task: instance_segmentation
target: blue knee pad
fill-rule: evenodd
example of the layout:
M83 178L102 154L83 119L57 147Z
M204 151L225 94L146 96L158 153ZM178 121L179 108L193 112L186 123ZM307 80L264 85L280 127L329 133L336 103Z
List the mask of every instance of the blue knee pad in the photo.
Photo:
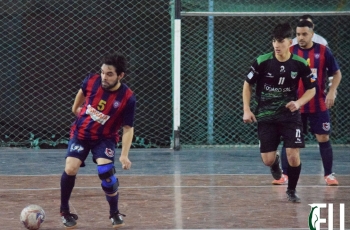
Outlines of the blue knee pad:
M111 194L115 193L118 189L119 185L118 179L116 178L114 174L116 173L115 168L113 163L108 163L110 164L98 165L97 168L99 177L102 181L101 186L103 190L104 190L106 194Z

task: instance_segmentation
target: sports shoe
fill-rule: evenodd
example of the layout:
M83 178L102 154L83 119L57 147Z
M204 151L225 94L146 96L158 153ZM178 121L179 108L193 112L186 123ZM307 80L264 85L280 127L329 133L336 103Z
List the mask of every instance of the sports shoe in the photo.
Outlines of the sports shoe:
M339 183L338 182L334 175L334 173L330 174L324 177L325 181L328 186L338 186Z
M71 213L68 211L61 211L61 218L64 225L66 229L72 229L76 227L77 226L77 222L76 221L78 218L79 217L75 214Z
M284 174L282 174L281 178L278 180L274 180L273 179L272 184L277 185L284 185L288 184L288 176Z
M282 176L282 170L280 166L280 163L279 156L280 155L276 154L276 158L274 163L273 164L270 168L271 173L274 179L276 180L280 180Z
M118 212L115 213L111 216L109 217L112 223L113 228L118 228L124 226L125 224L123 220L122 216L125 217L125 215Z
M294 190L287 189L286 193L288 197L288 200L294 203L300 203L300 199L296 193L296 191Z

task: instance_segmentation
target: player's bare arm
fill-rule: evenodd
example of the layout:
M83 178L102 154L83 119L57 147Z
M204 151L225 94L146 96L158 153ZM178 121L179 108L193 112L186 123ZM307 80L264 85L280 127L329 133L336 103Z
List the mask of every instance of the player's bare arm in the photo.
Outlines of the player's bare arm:
M342 77L341 72L342 71L338 70L333 74L333 78L332 83L327 94L325 104L326 102L326 106L329 110L334 104L337 92L337 88L339 85Z
M292 101L286 104L286 108L287 108L292 112L294 112L300 109L300 107L307 103L308 102L315 96L316 90L315 88L312 88L308 90L296 101Z
M119 159L120 163L121 162L123 170L124 169L130 169L131 165L131 163L129 159L128 160L128 156L132 141L134 132L134 128L129 126L123 126L122 146L121 155Z
M243 118L243 122L246 123L250 123L255 122L257 121L254 114L251 112L250 107L250 103L252 92L252 87L249 83L245 81L243 87L242 98L243 96L243 112L244 110Z
M80 89L77 94L74 101L72 108L72 112L77 116L80 112L81 108L81 106L84 102L85 101L85 97L83 93L82 89Z

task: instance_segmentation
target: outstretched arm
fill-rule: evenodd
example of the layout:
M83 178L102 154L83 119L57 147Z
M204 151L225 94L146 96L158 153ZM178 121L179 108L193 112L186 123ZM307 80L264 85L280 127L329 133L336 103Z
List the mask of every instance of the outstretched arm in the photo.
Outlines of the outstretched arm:
M328 92L326 98L326 105L328 109L332 107L334 104L336 96L337 90L337 88L339 85L342 77L341 72L342 71L338 70L333 74L332 84L331 84Z
M120 163L121 162L123 170L124 169L130 169L131 165L131 163L129 159L128 160L128 156L132 141L134 132L134 128L129 126L123 126L122 146L121 155L119 159Z
M81 106L84 102L85 101L85 97L83 93L82 89L80 89L77 94L74 101L72 108L72 111L77 117L80 112L81 108Z
M251 112L250 107L250 103L252 92L252 86L246 81L245 80L243 87L242 98L243 96L243 110L244 114L243 115L243 119L244 123L249 123L256 122L256 120L255 115Z

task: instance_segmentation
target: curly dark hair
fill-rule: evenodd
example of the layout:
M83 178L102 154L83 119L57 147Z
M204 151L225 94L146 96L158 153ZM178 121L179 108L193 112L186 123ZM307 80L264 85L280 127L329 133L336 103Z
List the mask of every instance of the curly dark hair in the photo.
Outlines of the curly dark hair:
M102 62L101 64L111 65L115 67L117 75L119 76L122 72L126 73L126 64L127 66L126 60L124 56L116 52L111 54L107 54L102 58Z

